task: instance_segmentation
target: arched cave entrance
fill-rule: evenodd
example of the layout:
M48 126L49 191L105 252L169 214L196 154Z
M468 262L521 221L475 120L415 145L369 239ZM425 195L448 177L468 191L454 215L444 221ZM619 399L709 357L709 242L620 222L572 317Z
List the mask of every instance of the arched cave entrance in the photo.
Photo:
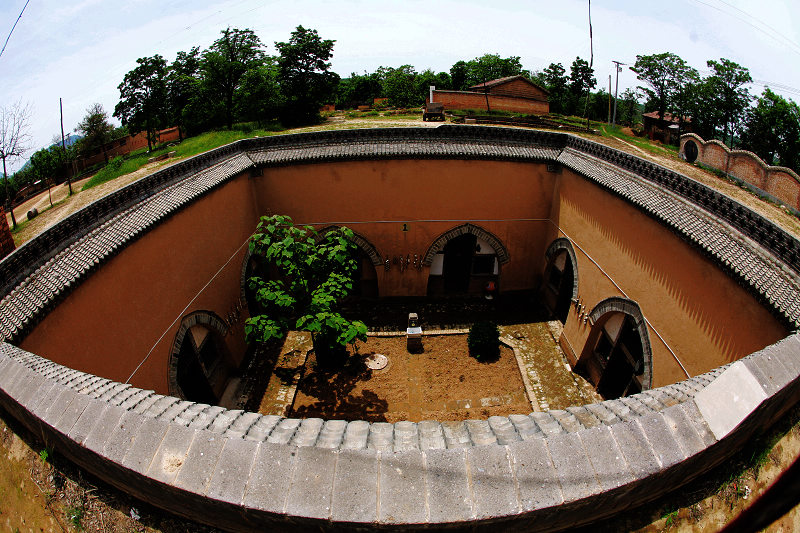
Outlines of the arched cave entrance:
M612 399L632 395L651 388L652 362L652 354L645 321L637 304L629 300L618 298L612 298L599 303L590 315L593 325L580 359L574 370L594 385L598 393L606 399Z
M566 324L571 302L578 296L578 287L577 264L573 247L568 239L561 238L553 241L546 251L547 266L546 266L543 280L543 298L546 305L557 319Z
M354 286L353 295L358 297L371 298L377 298L379 295L377 273L375 266L371 258L363 249L359 247L357 261L357 270L354 282Z
M236 368L223 340L228 330L224 323L213 313L206 311L198 311L184 318L174 342L169 362L169 391L171 395L190 401L215 405L222 404L226 391L231 384Z
M493 284L495 292L499 289L500 265L509 261L508 252L499 240L490 233L476 226L465 224L449 231L439 237L430 247L423 260L423 264L430 264L427 292L429 296L448 295L479 295L484 294L489 284Z

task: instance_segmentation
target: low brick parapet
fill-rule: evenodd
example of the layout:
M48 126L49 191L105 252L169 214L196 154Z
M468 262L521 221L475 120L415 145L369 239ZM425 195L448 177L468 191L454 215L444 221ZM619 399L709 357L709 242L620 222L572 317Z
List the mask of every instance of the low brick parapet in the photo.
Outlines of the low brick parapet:
M619 399L570 409L459 422L379 423L266 416L178 400L72 370L4 343L0 345L0 405L77 464L115 486L161 508L230 530L243 532L255 526L276 526L290 520L308 527L340 527L369 524L402 529L410 525L508 525L542 532L589 523L630 507L626 495L635 489L638 503L661 497L730 457L746 441L794 404L785 400L800 394L800 339L797 334L731 365L674 385Z

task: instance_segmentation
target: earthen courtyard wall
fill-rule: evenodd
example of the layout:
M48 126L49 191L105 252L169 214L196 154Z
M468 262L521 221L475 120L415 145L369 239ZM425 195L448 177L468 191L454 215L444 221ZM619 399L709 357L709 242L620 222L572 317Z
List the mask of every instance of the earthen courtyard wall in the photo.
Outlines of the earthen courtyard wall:
M168 362L170 351L183 317L194 311L210 311L223 318L236 307L239 298L241 265L247 249L243 244L252 233L257 219L247 176L242 176L194 202L126 248L80 286L25 338L21 345L54 361L124 383L140 363L144 363L130 382L164 394L168 393ZM243 325L244 315L230 327L224 341L236 364L240 363L245 352ZM209 280L233 256L227 268L222 269L216 278Z
M382 257L422 257L437 237L455 227L469 222L493 234L510 251L510 260L500 267L500 291L539 289L545 267L544 251L555 238L567 236L577 244L579 298L589 310L609 296L623 296L638 302L650 325L650 340L653 351L653 387L687 378L672 354L677 353L690 376L705 372L778 340L786 335L786 329L738 283L720 273L716 266L658 222L567 169L549 173L545 164L493 161L424 160L389 161L358 161L265 168L257 177L245 172L173 216L123 251L77 289L29 334L20 347L69 366L124 382L146 353L147 359L131 383L166 394L168 358L183 316L195 311L209 311L223 318L239 303L241 266L247 248L243 245L261 213L289 214L298 224L313 224L318 230L333 225L348 225L373 245ZM380 296L425 296L431 267L401 269L393 263L388 270L376 268ZM562 345L574 365L586 346L592 325L579 320L573 307L566 322ZM241 323L243 315L224 338L230 352L240 361L245 350ZM233 254L233 258L198 296L197 292Z

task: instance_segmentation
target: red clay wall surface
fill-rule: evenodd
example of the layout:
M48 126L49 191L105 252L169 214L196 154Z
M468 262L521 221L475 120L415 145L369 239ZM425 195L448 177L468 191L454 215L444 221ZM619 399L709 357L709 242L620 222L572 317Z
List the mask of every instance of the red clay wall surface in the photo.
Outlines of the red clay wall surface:
M106 144L106 149L109 159L118 156L123 156L129 153L147 146L147 138L145 132L141 132L135 135L116 140ZM104 161L104 156L101 149L89 156L78 160L78 164L81 169L86 168ZM158 132L158 142L162 143L176 141L179 139L179 132L178 127L172 127Z
M490 109L496 111L504 111L531 114L549 114L549 101L544 101L491 94L488 96ZM454 91L434 90L433 101L443 103L446 110L451 109L468 109L487 110L486 94L481 93L474 93L463 91Z
M785 337L787 331L753 297L672 232L627 203L565 169L558 173L547 172L545 164L487 161L398 160L345 162L264 169L261 177L239 176L173 215L101 267L62 302L23 341L20 347L69 366L123 382L153 349L131 384L166 394L169 357L182 317L196 311L210 311L223 318L239 303L241 270L246 247L240 247L254 229L258 216L269 213L289 214L299 224L346 225L367 239L381 255L423 256L437 237L467 221L493 234L509 250L510 260L500 268L499 290L539 289L545 266L545 249L555 239L567 235L575 245L580 296L589 311L604 298L624 295L638 302L651 327L653 387L668 384L685 377L666 345L673 349L691 375L702 373ZM400 271L394 264L389 271L377 268L379 296L426 295L430 267ZM573 308L567 319L562 342L573 363L584 349L590 324L578 323ZM239 362L245 351L242 323L246 312L224 340ZM206 289L200 290L233 255L232 259ZM618 289L600 268L618 283Z
M721 273L715 265L655 220L569 171L563 170L555 196L552 218L562 231L551 230L549 240L567 235L573 240L578 264L579 295L588 312L601 301L612 296L626 297L638 303L644 316L650 324L648 328L653 352L653 388L687 378L667 346L677 355L690 375L694 376L732 361L785 337L787 330L745 290L733 280ZM572 306L565 325L563 345L572 365L581 356L591 328L590 323L579 322Z
M541 273L521 256L529 254L534 257L542 257L547 244L542 228L548 218L556 175L547 172L545 166L506 162L464 161L408 161L353 162L265 169L263 176L254 180L258 211L291 215L296 223L313 224L319 229L334 224L344 223L369 240L382 256L423 256L438 236L455 227L470 222L493 234L512 250L511 261L501 267L501 286L504 291L535 287ZM377 272L380 296L426 295L429 269L407 269L402 272L394 265L388 272L381 268ZM540 221L517 222L532 218ZM409 231L402 231L404 222Z
M246 177L240 177L200 199L162 223L118 254L83 283L46 317L19 346L72 368L83 369L110 379L124 382L153 347L152 353L131 381L134 386L168 394L168 357L183 317L195 311L211 311L223 318L239 301L241 268L247 245L236 251L253 231L257 218L253 206L250 184ZM231 354L240 362L245 350L242 320L247 316L246 311L224 340ZM192 302L193 298L235 252L234 257L213 282Z
M530 84L523 80L517 79L499 85L490 89L490 94L495 95L500 95L535 99L540 100L547 100L548 96L545 92Z

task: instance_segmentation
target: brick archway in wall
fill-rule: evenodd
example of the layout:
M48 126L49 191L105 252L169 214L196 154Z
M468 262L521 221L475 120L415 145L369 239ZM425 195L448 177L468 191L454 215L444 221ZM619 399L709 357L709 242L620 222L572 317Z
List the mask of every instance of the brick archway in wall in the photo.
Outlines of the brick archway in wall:
M589 318L594 325L584 348L581 361L587 356L587 352L592 350L592 346L597 340L597 330L602 329L604 323L603 318L610 313L618 312L630 317L641 341L643 362L642 391L652 389L652 350L646 321L638 304L634 300L618 297L610 297L598 303L589 314Z
M183 318L181 325L176 335L170 352L168 364L168 387L169 395L184 399L187 398L178 382L178 367L181 350L186 336L191 328L198 325L205 326L211 333L223 338L228 334L228 327L222 319L212 311L194 311Z
M502 265L508 263L510 256L506 247L498 237L478 226L467 223L451 229L441 235L431 244L423 258L422 263L428 266L432 264L434 256L441 251L443 251L446 244L452 239L465 234L472 234L490 244L494 250L496 254L498 262Z

